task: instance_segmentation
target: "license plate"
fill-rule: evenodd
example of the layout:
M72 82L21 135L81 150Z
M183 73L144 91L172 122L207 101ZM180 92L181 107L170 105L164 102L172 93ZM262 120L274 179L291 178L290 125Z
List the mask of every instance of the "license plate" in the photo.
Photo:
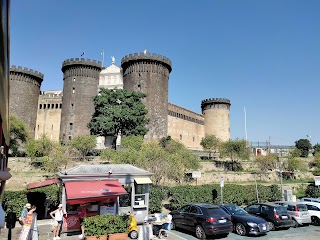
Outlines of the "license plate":
M219 223L226 223L226 222L225 218L224 220L218 220Z
M288 217L286 216L282 216L282 219L288 219Z

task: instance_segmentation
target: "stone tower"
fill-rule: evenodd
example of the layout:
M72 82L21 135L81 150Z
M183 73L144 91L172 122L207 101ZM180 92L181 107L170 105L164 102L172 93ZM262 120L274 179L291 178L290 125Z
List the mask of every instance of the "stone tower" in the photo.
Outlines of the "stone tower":
M87 126L91 119L94 110L93 97L97 95L98 91L99 78L99 74L101 70L101 63L94 60L79 58L65 60L62 65L63 78L64 82L63 90L60 135L60 139L65 142L70 140L76 136L89 134L90 132Z
M208 99L203 100L201 104L202 112L204 116L204 121L205 135L214 135L223 141L228 141L230 138L230 108L231 104L229 99L219 98L214 98Z
M138 53L128 55L122 58L121 65L123 72L123 78L124 88L133 91L140 91L146 94L145 104L148 111L147 117L149 118L149 122L147 126L149 130L145 137L147 139L159 139L167 136L168 108L168 85L169 75L172 69L171 61L167 58L161 55L146 53L142 53L138 54Z
M40 92L40 87L43 80L43 74L37 71L19 66L11 66L10 71L10 89L9 93L10 99L10 112L14 114L19 118L23 120L29 128L32 137L34 137L36 124L37 112L38 104L38 100Z

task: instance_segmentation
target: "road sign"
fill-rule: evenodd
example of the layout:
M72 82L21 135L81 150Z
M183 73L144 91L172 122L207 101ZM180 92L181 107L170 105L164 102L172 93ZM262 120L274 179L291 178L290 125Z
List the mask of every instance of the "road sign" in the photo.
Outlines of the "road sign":
M192 178L200 178L201 176L201 171L193 171L192 174Z
M315 185L318 186L320 186L320 176L314 176Z
M224 187L224 177L222 174L220 177L220 186L221 188Z

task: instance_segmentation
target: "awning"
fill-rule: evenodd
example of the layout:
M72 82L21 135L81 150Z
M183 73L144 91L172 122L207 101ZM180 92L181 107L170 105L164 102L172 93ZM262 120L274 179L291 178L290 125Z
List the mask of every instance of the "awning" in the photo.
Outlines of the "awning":
M27 188L30 189L32 189L46 186L54 184L59 182L59 180L57 179L49 179L51 180L47 180L39 182L29 184Z
M84 203L90 201L97 201L105 199L107 197L123 195L127 194L126 190L122 186L117 180L105 180L101 181L78 181L64 182L66 190L67 204L75 204Z
M137 184L151 184L152 183L151 179L146 177L147 178L136 178L134 179Z

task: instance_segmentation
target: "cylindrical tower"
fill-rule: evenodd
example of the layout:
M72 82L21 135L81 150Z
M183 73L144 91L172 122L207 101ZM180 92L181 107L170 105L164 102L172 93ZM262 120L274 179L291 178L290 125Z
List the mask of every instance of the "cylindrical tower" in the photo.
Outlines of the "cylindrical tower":
M161 55L146 53L145 55L143 52L139 54L137 53L128 55L122 58L121 62L121 66L123 70L123 78L124 88L133 91L140 91L148 95L147 96L144 102L148 111L147 117L149 118L149 122L147 126L149 130L145 137L147 139L159 139L167 136L168 108L168 85L169 75L172 69L171 61L167 58Z
M37 71L19 66L10 66L10 89L9 93L10 99L9 103L10 105L10 112L14 114L19 118L23 120L29 128L32 137L34 137L36 123L38 103L38 100L40 92L40 87L43 80L43 74Z
M206 99L202 101L201 106L202 112L204 116L205 135L214 135L218 138L223 141L228 141L230 138L230 108L231 104L229 99L221 98L214 98L210 99Z
M101 63L94 60L79 58L65 60L62 65L63 78L64 82L63 90L60 135L60 140L65 142L77 136L89 134L90 132L87 126L91 119L94 110L93 97L97 95L99 80L99 74L101 70Z

